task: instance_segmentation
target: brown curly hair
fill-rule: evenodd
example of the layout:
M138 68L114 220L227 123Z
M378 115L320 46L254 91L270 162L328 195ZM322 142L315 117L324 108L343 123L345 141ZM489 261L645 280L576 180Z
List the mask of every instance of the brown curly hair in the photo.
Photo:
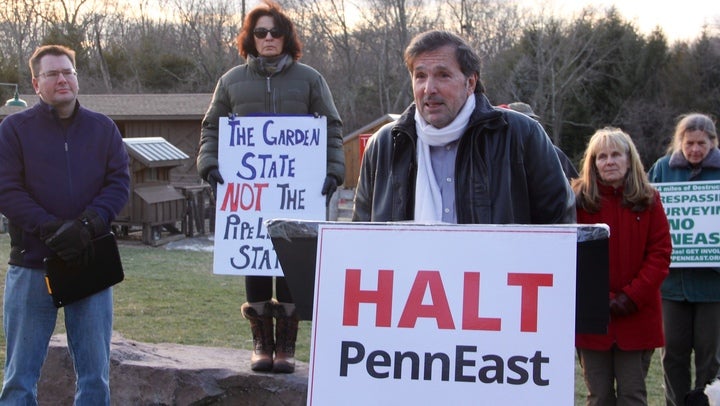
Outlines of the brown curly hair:
M258 20L264 16L269 16L274 19L275 27L283 33L283 53L290 55L295 61L299 60L302 55L302 45L297 35L294 24L282 10L280 5L271 0L265 0L248 13L243 23L241 31L237 37L237 45L241 56L246 59L250 55L257 57L258 53L253 35L253 31Z

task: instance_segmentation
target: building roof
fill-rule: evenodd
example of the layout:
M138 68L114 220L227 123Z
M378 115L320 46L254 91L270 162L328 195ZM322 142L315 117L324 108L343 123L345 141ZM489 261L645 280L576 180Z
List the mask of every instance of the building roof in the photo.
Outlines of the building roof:
M78 99L81 105L91 110L105 114L115 121L128 120L201 120L207 110L212 98L212 94L206 93L196 94L78 94ZM12 113L25 109L27 107L17 107L0 105L0 120ZM22 94L19 99L25 100L28 106L32 106L38 102L38 95Z
M138 137L134 138L123 138L129 156L138 160L146 167L155 167L176 166L182 164L183 161L189 159L189 156L166 140L161 137Z
M343 136L343 143L346 143L356 138L362 134L373 133L379 129L379 128L388 123L396 120L402 115L398 114L393 114L389 113L383 115L371 122L347 135Z

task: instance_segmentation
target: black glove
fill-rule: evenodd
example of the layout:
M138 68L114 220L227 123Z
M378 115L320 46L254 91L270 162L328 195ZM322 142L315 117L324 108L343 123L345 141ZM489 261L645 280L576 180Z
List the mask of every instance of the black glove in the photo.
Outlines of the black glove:
M624 292L617 294L614 298L610 300L610 311L612 316L619 317L625 317L635 313L639 310L636 305Z
M53 250L62 259L67 262L80 260L85 263L89 262L93 255L91 248L90 242L93 238L102 234L107 231L104 221L97 213L91 210L86 210L78 219L67 221L50 237L45 241L47 246Z
M326 196L326 207L328 207L333 194L337 190L338 186L337 179L331 175L327 175L324 182L321 192L322 195Z
M207 182L211 185L213 194L217 199L217 184L224 184L224 180L219 172L218 168L215 167L208 171L206 178Z
M49 238L63 225L64 221L59 219L55 219L40 225L36 228L38 237L43 241L45 241Z

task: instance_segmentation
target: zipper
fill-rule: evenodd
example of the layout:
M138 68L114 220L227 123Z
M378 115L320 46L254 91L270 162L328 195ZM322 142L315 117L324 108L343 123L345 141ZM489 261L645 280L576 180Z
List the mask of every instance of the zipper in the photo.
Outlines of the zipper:
M65 160L67 175L67 179L69 190L69 195L72 196L73 194L73 183L71 169L69 152L68 133L68 129L63 127L62 123L58 123L62 129L64 140L64 148Z
M271 76L267 76L266 79L266 84L267 106L267 111L273 113L275 113L274 107L274 103L272 94L271 83Z

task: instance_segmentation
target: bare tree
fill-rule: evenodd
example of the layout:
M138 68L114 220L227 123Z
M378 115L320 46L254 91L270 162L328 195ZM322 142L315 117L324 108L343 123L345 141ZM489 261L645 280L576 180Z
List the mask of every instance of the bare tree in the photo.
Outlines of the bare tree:
M132 7L113 14L108 14L104 19L102 30L104 36L101 41L103 59L105 62L113 91L120 92L140 93L148 90L143 85L148 81L142 77L150 65L155 65L163 48L173 49L167 42L167 37L174 36L172 26L167 21L167 15L155 12L156 7L165 5L155 0L143 0L134 3Z
M513 54L517 56L508 66L507 62L494 66L495 71L489 75L494 80L490 85L496 90L498 95L504 95L507 101L520 100L531 104L536 112L542 117L554 142L560 146L563 127L568 124L587 128L590 132L597 124L593 122L573 122L566 119L566 103L587 101L589 88L595 80L606 74L603 68L607 65L609 57L618 50L620 44L604 41L603 31L594 29L595 22L599 20L594 9L586 9L572 22L554 17L538 16L525 30L519 45L521 52Z
M216 81L224 72L239 61L237 50L234 44L237 31L241 21L234 12L232 0L173 0L174 10L178 23L179 44L182 46L177 51L191 58L197 66L201 77L193 79L202 84Z
M93 44L105 90L108 93L112 93L112 83L108 66L103 50L103 44L102 40L103 34L103 30L104 14L102 15L95 14L95 16L92 27L92 34Z
M442 26L440 16L436 11L440 6L440 2L417 0L369 0L364 3L360 13L362 20L360 28L364 34L363 38L368 40L368 66L373 67L377 78L379 114L402 112L412 100L409 76L403 61L403 53L413 35L432 27Z
M518 7L515 3L501 0L454 0L448 2L450 29L455 31L467 40L480 54L484 61L490 60L502 50L510 48L517 41L518 36L528 17Z
M364 102L359 96L360 91L359 86L362 81L362 75L360 63L362 59L358 51L358 44L353 30L348 19L350 4L344 0L311 0L294 2L293 14L297 16L296 20L299 33L305 45L304 61L321 72L332 88L343 88L342 92L334 92L335 103L340 111L344 112L343 118L345 126L352 128L357 126L358 104Z
M100 10L104 13L113 14L115 7L115 0L55 0L41 3L37 9L39 17L47 24L48 28L43 35L42 42L59 44L68 46L76 52L76 63L80 70L90 70L91 60L93 56L93 41L93 27L101 28L103 14L94 10Z
M28 76L27 58L37 44L38 34L41 29L41 22L38 17L35 9L36 3L31 0L5 0L0 7L0 46L2 50L1 54L8 58L4 62L14 69L14 75L3 80L15 82L22 86Z

